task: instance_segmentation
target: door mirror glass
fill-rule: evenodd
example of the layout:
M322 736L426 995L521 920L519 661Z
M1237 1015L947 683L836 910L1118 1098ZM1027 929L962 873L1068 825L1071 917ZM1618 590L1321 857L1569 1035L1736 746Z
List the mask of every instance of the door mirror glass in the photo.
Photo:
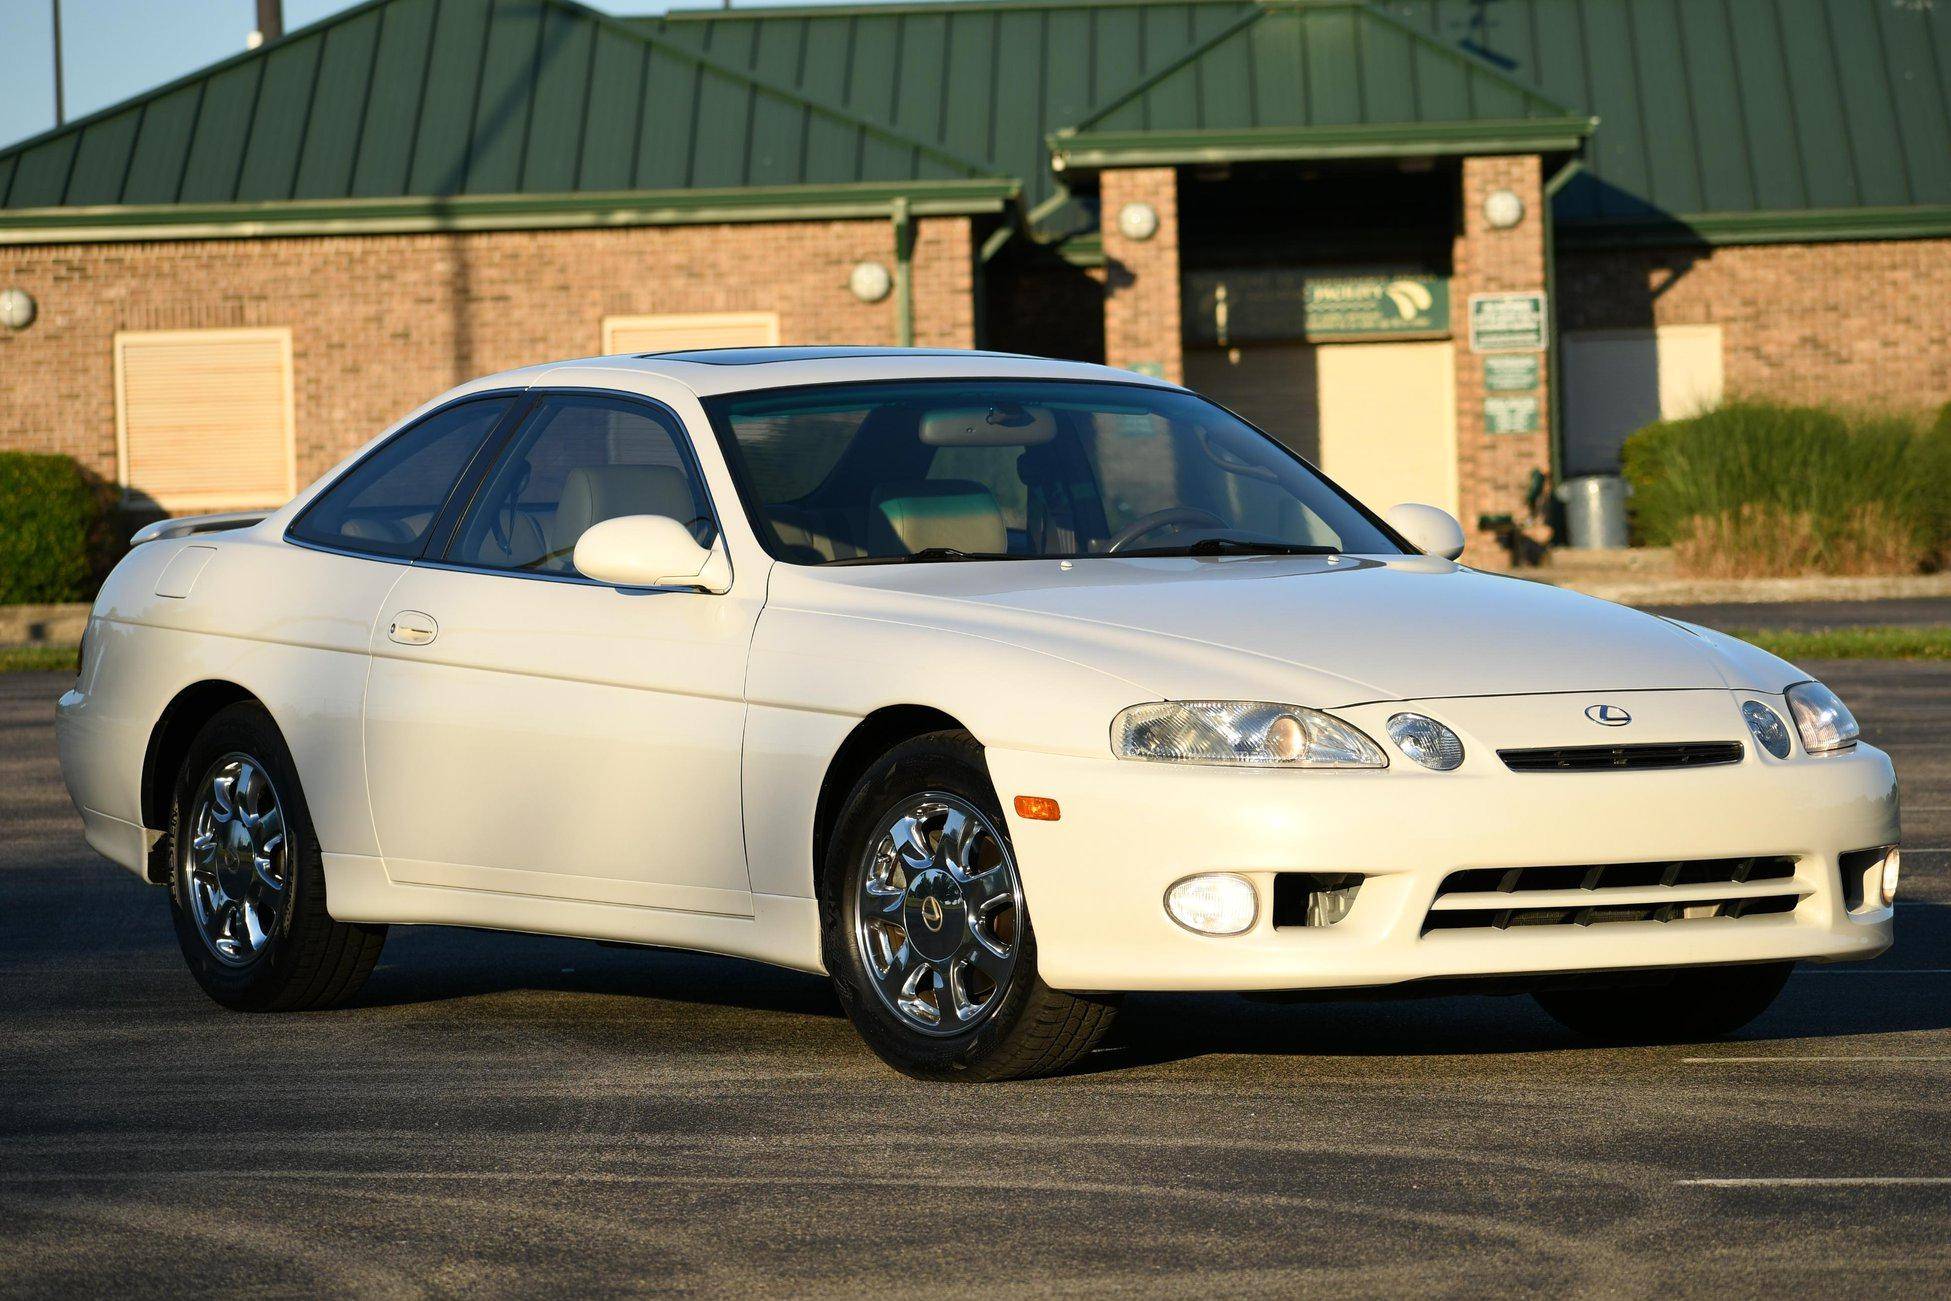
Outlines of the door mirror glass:
M1416 503L1399 503L1387 509L1383 514L1385 521L1420 551L1454 561L1460 556L1465 546L1465 538L1459 522L1446 511L1431 505Z
M607 519L585 529L574 546L574 568L585 577L620 587L695 587L720 594L730 589L730 565L721 543L702 547L682 523L664 515L629 515Z

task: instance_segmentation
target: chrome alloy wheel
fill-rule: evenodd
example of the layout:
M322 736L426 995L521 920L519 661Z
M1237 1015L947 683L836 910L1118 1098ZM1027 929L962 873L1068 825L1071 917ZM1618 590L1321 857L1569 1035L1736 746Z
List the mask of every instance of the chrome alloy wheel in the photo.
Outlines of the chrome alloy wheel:
M198 785L189 821L187 901L198 930L207 947L224 964L241 967L256 958L277 931L291 894L286 824L279 796L262 764L240 751L221 756Z
M855 904L855 936L864 966L881 999L906 1026L934 1036L968 1032L1001 1005L1015 971L1023 909L1020 884L1011 852L986 817L966 801L947 793L931 792L913 797L887 814L872 839Z

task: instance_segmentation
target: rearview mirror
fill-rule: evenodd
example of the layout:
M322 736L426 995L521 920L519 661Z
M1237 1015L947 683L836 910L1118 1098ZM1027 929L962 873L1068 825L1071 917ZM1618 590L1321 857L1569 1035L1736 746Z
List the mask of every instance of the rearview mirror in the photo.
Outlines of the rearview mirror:
M1399 503L1387 509L1383 514L1384 520L1413 545L1423 552L1454 561L1461 555L1465 545L1465 536L1458 521L1446 511L1430 505L1417 503Z
M721 543L708 548L700 545L682 523L662 515L631 515L612 518L593 525L580 536L573 551L574 567L587 578L620 587L696 587L718 595L730 590L730 560Z

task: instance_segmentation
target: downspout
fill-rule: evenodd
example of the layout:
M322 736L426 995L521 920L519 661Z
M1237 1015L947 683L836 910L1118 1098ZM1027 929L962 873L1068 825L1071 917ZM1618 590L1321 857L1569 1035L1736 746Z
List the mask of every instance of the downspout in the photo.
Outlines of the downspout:
M1559 310L1556 290L1555 219L1553 213L1555 196L1581 169L1580 159L1570 157L1546 182L1543 192L1544 287L1547 305L1546 365L1549 387L1548 438L1549 470L1552 495L1547 501L1556 500L1556 491L1562 481L1564 450L1564 388L1561 361Z
M896 261L895 286L898 346L914 347L914 310L912 264L914 236L914 223L909 201L906 197L896 197L891 206Z

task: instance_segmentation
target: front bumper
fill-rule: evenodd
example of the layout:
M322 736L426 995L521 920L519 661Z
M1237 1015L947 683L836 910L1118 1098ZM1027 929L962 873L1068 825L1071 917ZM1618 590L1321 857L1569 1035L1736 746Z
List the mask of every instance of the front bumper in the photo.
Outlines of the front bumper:
M1840 884L1838 855L1898 841L1895 773L1883 752L1861 744L1847 754L1774 763L1754 756L1719 768L1592 773L1513 774L1487 755L1452 774L1429 774L1400 759L1388 771L1276 772L1166 765L991 749L988 766L1006 812L1019 793L1059 799L1061 821L1010 820L1043 979L1056 988L1081 991L1259 991L1374 986L1429 979L1583 972L1796 959L1869 959L1890 946L1892 911L1875 899L1851 912ZM1793 911L1770 915L1424 931L1443 878L1457 870L1763 856L1795 858ZM1210 938L1181 928L1164 911L1163 896L1173 881L1204 871L1235 871L1253 882L1262 902L1257 922L1242 935ZM1360 873L1366 878L1349 915L1330 927L1276 927L1269 906L1279 872Z

